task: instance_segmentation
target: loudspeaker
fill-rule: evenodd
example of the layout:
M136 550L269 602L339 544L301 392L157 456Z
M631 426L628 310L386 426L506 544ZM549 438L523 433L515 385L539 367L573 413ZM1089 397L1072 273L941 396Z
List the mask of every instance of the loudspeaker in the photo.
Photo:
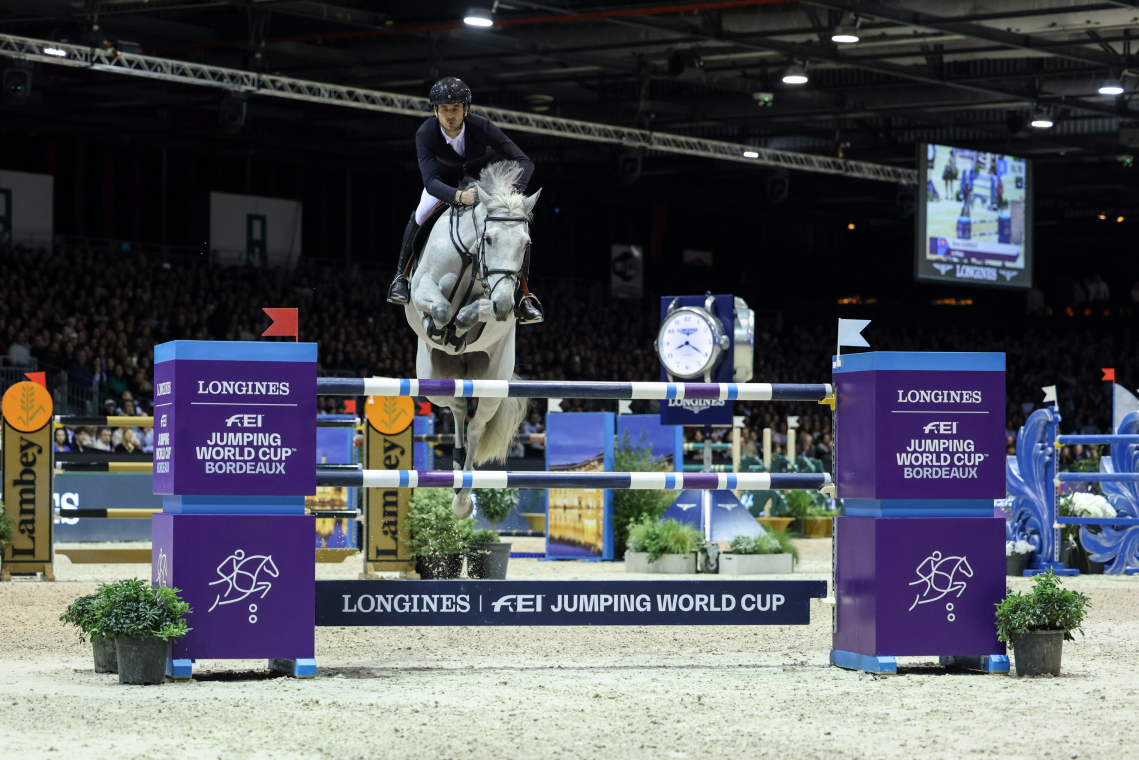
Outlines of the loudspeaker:
M639 151L623 153L618 159L618 173L619 181L625 184L632 184L638 180L641 174L642 164L642 156Z
M778 204L785 201L789 194L789 176L786 171L779 170L767 178L767 198L773 204Z
M245 123L247 104L245 98L234 96L224 99L219 105L219 124L228 131L235 133L241 130Z
M2 71L3 101L10 104L25 104L30 96L32 83L32 71L25 68L9 68Z

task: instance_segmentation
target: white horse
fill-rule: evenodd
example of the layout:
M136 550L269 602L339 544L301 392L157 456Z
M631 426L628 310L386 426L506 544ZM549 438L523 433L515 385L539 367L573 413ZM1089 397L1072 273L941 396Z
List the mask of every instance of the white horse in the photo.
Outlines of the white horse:
M484 168L475 186L478 202L474 207L452 208L443 214L434 227L411 279L411 301L404 307L407 320L419 338L416 366L418 379L512 379L515 362L515 294L530 241L528 221L541 191L526 198L513 187L523 172L516 162L496 162ZM467 424L467 398L428 397L433 404L450 408L455 422L454 469L472 470L476 464L505 460L514 436L525 417L529 398L480 398L474 415ZM456 517L465 518L471 514L470 488L457 491L452 506Z

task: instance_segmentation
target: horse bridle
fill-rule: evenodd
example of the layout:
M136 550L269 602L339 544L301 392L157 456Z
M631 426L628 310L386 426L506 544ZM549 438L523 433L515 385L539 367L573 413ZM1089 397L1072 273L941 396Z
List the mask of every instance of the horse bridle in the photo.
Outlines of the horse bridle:
M429 337L438 337L448 344L460 349L465 342L466 335L461 339L455 335L454 324L460 308L467 305L476 281L482 285L489 298L493 298L496 288L505 281L510 280L516 290L520 283L520 279L529 255L529 242L523 261L523 265L517 269L488 269L486 265L486 231L488 222L529 222L528 216L493 216L489 214L484 218L481 235L476 222L472 223L478 238L473 252L463 243L457 229L463 213L469 208L474 212L474 208L453 203L449 223L449 233L452 244L462 261L462 266L451 292L447 297L449 302L454 303L454 297L468 269L472 270L465 294L448 323L441 327L436 327L432 321L427 330ZM495 274L504 275L492 287L489 282L489 277Z

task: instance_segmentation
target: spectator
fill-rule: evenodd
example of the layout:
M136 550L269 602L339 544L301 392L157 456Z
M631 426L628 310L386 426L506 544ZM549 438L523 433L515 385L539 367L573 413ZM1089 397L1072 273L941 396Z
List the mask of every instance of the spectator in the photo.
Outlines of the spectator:
M114 448L114 452L119 453L132 454L141 453L141 445L136 437L135 428L122 428L122 437L120 442Z
M32 354L26 341L27 337L26 332L20 330L15 336L8 349L7 354L8 363L13 366L20 367L30 367L32 364Z
M757 444L756 431L744 427L741 431L741 449L740 453L741 457L750 457L761 458L761 453Z
M110 427L101 427L98 431L98 438L91 443L90 448L101 451L109 452L113 451L114 447L112 441L112 431Z
M104 387L114 396L120 396L126 391L127 387L124 377L123 368L122 364L115 364L104 383Z
M532 411L528 418L523 422L519 432L525 436L542 434L546 431L542 422L540 413L536 411ZM532 442L527 444L529 450L536 453L542 453L545 449L545 445L541 443Z
M61 426L54 431L54 441L53 450L56 452L69 452L72 450L68 439L68 433L66 429Z
M87 366L88 357L86 349L80 348L75 352L74 359L69 371L69 382L81 388L91 388L94 384L94 374L89 366Z

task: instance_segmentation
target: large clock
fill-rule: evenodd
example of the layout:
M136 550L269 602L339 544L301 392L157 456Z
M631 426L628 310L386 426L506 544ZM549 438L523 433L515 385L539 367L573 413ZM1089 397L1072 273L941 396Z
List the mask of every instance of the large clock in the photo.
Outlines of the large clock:
M708 295L703 308L690 306L678 307L675 299L662 322L657 338L656 347L661 363L670 377L685 379L703 378L704 382L710 382L712 374L731 343L714 311L714 297Z

